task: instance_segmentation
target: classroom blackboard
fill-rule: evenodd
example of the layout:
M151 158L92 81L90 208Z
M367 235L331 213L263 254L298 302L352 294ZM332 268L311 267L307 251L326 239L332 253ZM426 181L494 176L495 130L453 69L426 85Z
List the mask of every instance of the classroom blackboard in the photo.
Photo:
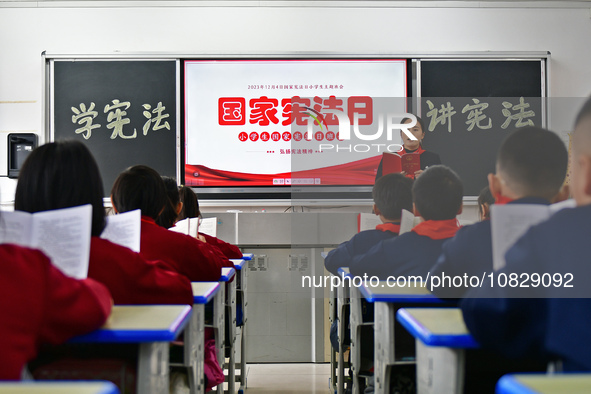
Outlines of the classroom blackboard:
M106 196L110 194L111 187L118 174L129 166L139 164L148 165L163 175L177 177L177 62L168 60L135 61L67 60L53 60L52 77L51 115L50 138L54 140L73 139L79 140L86 144L92 152L100 168Z
M427 128L424 140L424 148L439 154L442 162L457 172L464 184L464 195L469 196L476 196L487 183L487 174L494 172L497 151L503 139L517 128L529 125L545 126L545 103L542 98L545 87L545 59L519 60L492 60L421 60L419 77L420 81L420 112Z

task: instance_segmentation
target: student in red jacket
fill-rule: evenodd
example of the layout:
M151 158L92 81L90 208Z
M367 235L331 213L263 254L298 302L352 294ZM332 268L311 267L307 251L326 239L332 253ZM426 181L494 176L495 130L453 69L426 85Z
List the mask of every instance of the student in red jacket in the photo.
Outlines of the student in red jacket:
M72 337L90 332L104 324L110 314L112 302L109 292L105 286L91 279L79 280L68 277L61 273L41 251L4 243L0 248L0 307L2 311L0 322L0 380L19 380L25 365L36 357L39 346L45 344L61 344Z
M166 176L162 176L166 192L168 198L164 209L156 220L156 223L162 227L169 229L174 226L179 219L179 214L182 209L183 204L180 199L178 184L174 178Z
M163 180L157 172L149 167L141 165L137 165L129 168L120 174L112 187L111 196L114 209L118 212L125 212L137 209L141 210L142 218L140 254L148 259L160 259L164 261L178 272L186 276L192 281L218 281L221 276L221 268L227 259L204 243L190 236L170 231L156 224L156 220L165 206L167 197Z
M168 265L161 261L149 261L138 254L127 248L113 243L99 237L105 226L105 211L103 205L103 190L102 181L98 167L88 148L79 141L62 141L46 144L36 149L29 156L21 169L15 195L15 209L30 212L35 212L91 204L93 208L90 256L88 277L96 280L107 286L116 304L192 304L193 300L190 282L183 276L173 271Z
M178 220L182 220L188 218L194 218L201 217L198 200L196 195L190 187L182 186L179 190L181 208L178 216ZM217 247L226 258L231 259L241 259L243 255L239 248L216 237L201 233L199 233L199 238L208 244ZM229 266L234 268L234 265Z

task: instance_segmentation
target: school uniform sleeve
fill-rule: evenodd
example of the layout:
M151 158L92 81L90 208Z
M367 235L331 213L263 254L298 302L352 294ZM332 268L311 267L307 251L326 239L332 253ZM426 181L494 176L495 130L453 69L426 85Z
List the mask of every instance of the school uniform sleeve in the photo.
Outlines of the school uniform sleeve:
M516 288L508 286L501 287L496 279L500 274L523 273L536 272L535 263L539 260L534 247L534 237L530 230L506 254L506 267L496 272L493 281L487 278L481 287L470 290L460 304L465 322L467 327L476 340L484 347L491 348L509 357L524 357L528 356L539 357L542 352L547 319L547 308L548 298L516 298ZM543 297L540 289L530 288L528 295L534 297Z
M208 244L216 246L223 254L227 259L242 259L243 255L239 248L236 246L226 242L218 238L205 234L200 233L200 235L203 235L206 240Z
M187 277L176 272L169 266L160 261L148 261L139 254L125 247L97 237L92 237L91 244L91 252L88 276L104 284L109 289L115 304L130 304L134 305L147 304L177 304L192 305L193 300L190 282Z
M218 281L221 276L221 269L223 265L227 260L220 252L191 236L171 231L158 226L152 221L145 220L142 216L141 248L140 255L147 260L160 260L167 264L175 271L185 276L191 281Z
M93 279L77 280L66 276L48 262L46 270L47 284L44 301L44 315L42 321L40 336L41 343L61 344L71 337L84 334L94 330L104 324L110 314L112 306L111 297L106 287Z
M482 222L460 228L456 235L444 243L442 247L442 252L437 261L430 271L430 285L435 283L440 286L432 288L432 292L440 298L461 298L471 288L464 285L462 278L462 286L449 285L454 277L469 278L476 275L480 280L483 273L492 271L492 250L490 228L490 221ZM444 282L444 277L452 279Z
M349 267L351 275L362 276L366 273L368 277L375 276L385 279L388 274L389 257L385 245L387 243L397 242L395 241L401 237L397 237L396 239L383 241L379 242L365 253L357 255L352 258L350 267Z
M352 239L346 242L340 244L337 248L330 251L327 255L324 262L326 269L334 275L338 275L338 269L342 267L350 267L352 258L354 256L353 245L353 241L355 237L352 238Z
M192 263L184 264L181 268L181 272L191 280L200 281L218 281L221 276L221 268L227 264L228 260L217 248L213 248L202 242L189 236L185 236L186 240L185 252L192 256Z

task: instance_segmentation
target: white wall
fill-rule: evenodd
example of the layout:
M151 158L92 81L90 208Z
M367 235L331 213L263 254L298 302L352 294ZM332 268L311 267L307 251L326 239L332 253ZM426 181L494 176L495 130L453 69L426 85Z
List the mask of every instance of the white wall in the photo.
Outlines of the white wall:
M563 2L562 9L531 1L526 8L514 7L502 8L504 3L447 3L455 7L428 8L416 1L417 7L400 7L398 2L380 2L382 7L363 8L361 2L323 2L326 6L299 7L301 2L279 2L277 7L265 6L228 7L228 2L207 2L208 6L201 6L199 2L169 2L175 6L162 7L167 2L88 2L80 1L58 2L14 2L0 1L0 138L5 138L5 132L42 130L42 51L57 54L102 54L147 52L190 53L264 53L291 52L398 54L467 51L551 51L551 92L553 97L586 97L591 91L591 22L589 8L581 3ZM569 104L552 116L550 126L559 131L569 130L576 109ZM0 176L0 201L13 200L14 181ZM257 2L243 2L249 6ZM2 151L0 160L6 160Z

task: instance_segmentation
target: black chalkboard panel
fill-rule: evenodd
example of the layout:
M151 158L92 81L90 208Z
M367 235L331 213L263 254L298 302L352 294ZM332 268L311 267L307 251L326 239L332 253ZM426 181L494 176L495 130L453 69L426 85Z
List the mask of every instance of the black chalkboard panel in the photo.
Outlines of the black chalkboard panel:
M177 119L176 86L176 75L177 69L175 61L87 61L55 60L53 78L53 103L51 110L54 117L52 132L53 140L74 139L82 141L89 147L98 162L103 179L105 194L109 195L113 182L120 172L130 166L138 164L148 165L163 175L175 177L177 165L176 150Z
M487 183L486 175L494 171L497 151L503 139L516 128L528 125L543 126L543 110L545 103L541 98L545 74L542 70L543 60L495 60L469 61L462 60L444 61L421 61L421 115L427 126L423 147L440 155L442 162L456 171L464 182L464 195L475 196Z

